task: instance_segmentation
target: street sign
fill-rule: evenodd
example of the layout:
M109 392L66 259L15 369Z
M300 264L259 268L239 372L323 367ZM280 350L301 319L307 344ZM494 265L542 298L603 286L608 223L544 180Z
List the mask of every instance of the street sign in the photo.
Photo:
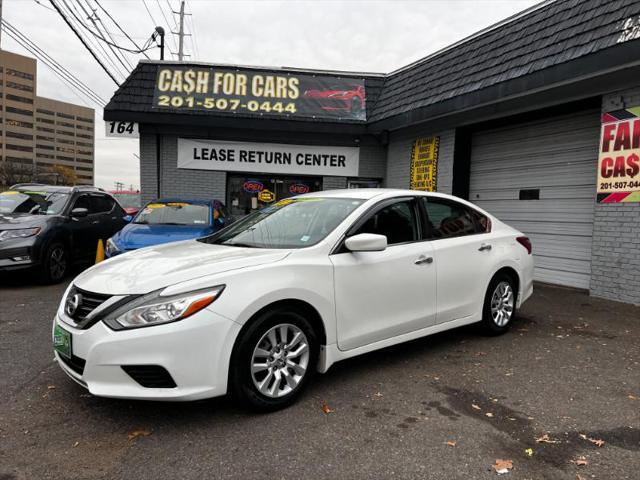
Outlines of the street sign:
M105 123L105 132L107 137L139 138L138 123L134 122L124 121L109 121Z

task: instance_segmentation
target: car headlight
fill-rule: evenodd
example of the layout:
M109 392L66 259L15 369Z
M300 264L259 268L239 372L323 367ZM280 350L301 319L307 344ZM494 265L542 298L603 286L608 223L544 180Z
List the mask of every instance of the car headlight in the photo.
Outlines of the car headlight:
M112 239L113 238L109 238L106 243L105 250L105 252L109 255L111 255L119 252L120 250L116 244Z
M41 231L41 227L33 227L35 228L18 229L8 230L4 230L0 231L0 241L15 238L25 238L30 237L36 235Z
M205 308L218 298L224 289L224 284L204 290L163 298L158 291L139 298L125 305L106 317L104 321L110 328L117 330L137 328L169 323L184 319Z

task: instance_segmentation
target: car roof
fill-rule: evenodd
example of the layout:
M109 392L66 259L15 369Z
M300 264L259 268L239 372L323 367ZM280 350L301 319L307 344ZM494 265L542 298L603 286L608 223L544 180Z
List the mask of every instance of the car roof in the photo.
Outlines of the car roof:
M313 192L296 196L299 197L310 197L333 198L350 198L368 200L380 196L388 197L401 196L414 196L418 195L435 196L460 200L459 198L445 194L433 192L426 192L414 190L385 188L356 188L352 189L341 189Z
M37 184L32 184L26 185L13 186L10 190L25 192L43 192L52 193L56 192L69 193L72 191L73 187L65 186L57 186Z

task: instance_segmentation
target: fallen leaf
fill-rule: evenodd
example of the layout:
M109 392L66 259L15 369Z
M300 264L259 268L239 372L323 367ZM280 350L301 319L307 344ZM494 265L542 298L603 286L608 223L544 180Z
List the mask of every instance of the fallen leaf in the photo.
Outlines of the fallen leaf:
M128 438L129 440L133 440L139 437L144 436L144 437L152 435L152 431L148 430L136 430L134 431L133 431L128 434Z
M381 392L377 392L373 395L376 397L383 397L383 394Z
M475 404L472 404L472 408L476 410L481 410L481 407Z
M494 414L490 412L486 412L488 413L485 413L485 417L486 416L490 418L493 418L494 416Z
M577 466L588 466L589 463L587 459L583 456L579 456L577 459L573 460L571 460L571 463L573 463Z
M525 454L530 457L532 457L534 453L533 449L532 448L529 448L525 449Z
M453 447L455 447L457 443L456 441L448 441L444 443L447 445Z
M546 443L553 444L560 443L559 441L551 439L548 434L545 434L540 437L535 439L536 443Z
M584 434L580 434L579 436L583 439L588 441L597 446L598 447L600 447L604 446L605 442L604 440L599 439L595 439L588 437Z
M323 403L321 409L322 407L322 411L326 414L332 413L334 411L325 403Z
M57 387L54 385L49 385L46 387L50 390L54 389Z
M585 477L581 476L583 475L577 474L577 480L586 480Z
M628 397L629 399L634 400L638 400L640 397L634 396L636 395L629 394Z
M78 446L79 444L79 443L77 440L73 445L74 448Z
M497 459L492 467L496 472L498 474L504 474L509 473L509 471L513 468L513 464L512 460Z

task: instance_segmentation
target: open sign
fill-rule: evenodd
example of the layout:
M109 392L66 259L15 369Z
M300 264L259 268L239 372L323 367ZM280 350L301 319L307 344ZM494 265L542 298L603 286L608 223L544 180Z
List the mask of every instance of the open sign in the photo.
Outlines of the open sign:
M307 185L299 183L295 184L292 184L289 188L289 192L293 194L302 194L307 193L310 191L310 187Z
M243 187L245 192L250 193L257 193L261 192L264 188L264 186L261 182L253 180L247 180L246 182L245 180Z

